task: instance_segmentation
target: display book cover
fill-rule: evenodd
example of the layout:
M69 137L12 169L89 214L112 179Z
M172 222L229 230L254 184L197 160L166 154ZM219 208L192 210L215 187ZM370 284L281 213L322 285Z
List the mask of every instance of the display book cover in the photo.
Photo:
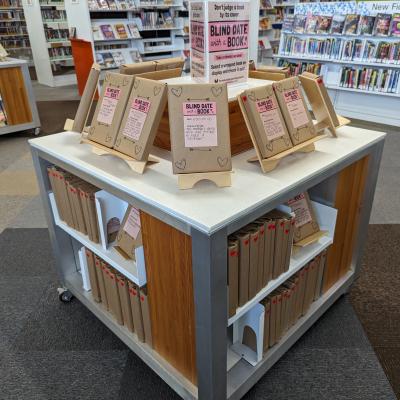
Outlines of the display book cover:
M97 104L88 135L88 139L110 148L114 146L117 135L130 93L134 77L132 76L115 73L107 72L105 76L101 93L100 98Z
M360 17L359 15L355 14L347 14L345 20L343 34L348 35L353 35L357 34L358 25Z
M295 19L294 17L293 32L298 33L304 33L307 17L306 15L302 14L296 14Z
M317 19L316 26L315 30L317 34L325 34L329 33L331 27L332 21L332 16L320 15L322 16L317 16Z
M374 28L373 31L375 36L388 36L389 34L391 23L391 18L392 18L390 14L386 14L380 13L376 16Z
M115 144L114 149L130 156L139 161L147 161L154 141L161 118L167 102L167 87L165 83L155 81L138 77L135 78L127 106L123 115L122 120Z
M376 17L374 16L364 15L360 17L360 19L358 27L358 34L361 35L372 35Z
M289 134L292 141L293 145L297 145L303 142L313 138L317 135L314 124L304 98L300 81L298 77L292 77L280 81L274 82L273 87L281 110L284 117Z
M311 202L308 193L304 192L305 193L301 193L288 201L288 205L295 214L295 225L294 238L293 236L294 243L297 243L311 235L315 233L319 232L320 228Z
M245 90L241 95L241 101L246 113L250 126L253 135L262 158L268 158L292 147L292 143L289 135L277 100L272 85L266 85L261 87Z
M396 37L400 37L400 13L396 13L392 15L392 20L390 32L390 35Z
M113 30L111 25L107 24L102 24L104 25L100 25L100 28L102 32L104 39L115 39L114 31Z
M174 174L228 171L232 170L231 157L227 84L170 84L168 88L168 106L171 142L172 164Z
M332 19L331 27L330 32L332 34L342 34L343 32L346 16L344 15L339 14L335 14Z
M126 258L135 260L135 248L139 247L143 245L142 238L141 225L140 214L140 210L130 205L129 205L124 217L117 235L115 249Z

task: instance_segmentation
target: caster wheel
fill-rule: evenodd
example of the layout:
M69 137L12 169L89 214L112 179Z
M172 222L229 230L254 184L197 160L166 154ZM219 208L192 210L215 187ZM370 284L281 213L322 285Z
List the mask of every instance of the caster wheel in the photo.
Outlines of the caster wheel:
M40 128L38 127L39 128L35 128L34 131L34 135L37 136L40 134Z
M72 294L69 290L65 290L59 294L59 300L64 303L69 303L73 299L73 295Z

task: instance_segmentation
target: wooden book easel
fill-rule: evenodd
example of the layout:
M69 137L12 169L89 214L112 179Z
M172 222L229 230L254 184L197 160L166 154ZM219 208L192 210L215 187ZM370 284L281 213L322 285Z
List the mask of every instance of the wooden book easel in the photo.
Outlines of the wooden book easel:
M90 84L87 82L81 101L89 102L89 104L80 104L77 114L75 118L76 119L79 112L79 119L83 122L80 124L80 132L82 136L80 143L88 144L91 145L92 151L95 154L100 156L107 155L112 155L124 160L129 167L136 173L143 174L147 165L154 163L159 163L158 159L150 155L147 161L139 161L128 155L102 145L87 138L85 134L88 131L87 122L97 89L99 78L99 74L91 76L96 71L100 68L97 64L93 64L92 70L87 81L91 80ZM63 128L67 131L77 131L74 128L74 120L67 119Z
M147 161L139 161L125 154L112 149L90 140L82 137L81 143L88 144L92 146L92 152L97 155L101 156L106 155L112 155L117 157L125 161L128 166L135 172L140 174L144 173L146 167L150 164L158 163L160 161L150 154Z
M298 76L299 78L310 104L316 120L315 127L318 133L327 128L331 132L332 136L337 137L336 129L342 126L349 124L350 120L336 114L330 98L326 88L321 77L317 75L306 72Z
M272 171L284 157L297 152L307 153L315 150L315 142L323 138L327 137L327 135L319 135L302 143L280 153L268 158L263 158L259 149L256 139L254 135L244 106L243 101L240 95L238 95L237 99L241 110L250 136L257 155L247 160L249 162L259 162L263 173L266 173Z
M294 246L299 247L304 247L313 243L317 241L322 237L326 235L327 235L328 231L319 231L317 232L316 232L295 243L293 243Z
M227 187L231 186L231 177L232 171L220 171L218 172L209 172L197 173L177 174L178 178L178 188L184 190L193 188L196 183L203 180L213 181L217 187Z

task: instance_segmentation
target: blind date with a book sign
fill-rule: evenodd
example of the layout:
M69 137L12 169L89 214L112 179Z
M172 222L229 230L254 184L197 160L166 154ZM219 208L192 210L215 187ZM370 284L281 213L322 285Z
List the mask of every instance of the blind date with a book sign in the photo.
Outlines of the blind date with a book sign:
M248 71L249 9L249 3L245 2L209 2L208 7L208 42L209 58L210 82L219 83L226 83L247 81Z
M120 95L121 89L115 88L107 87L105 91L99 112L97 118L98 122L109 126L111 125L118 102Z
M298 128L307 124L308 124L308 116L304 106L300 91L297 88L295 89L284 90L284 97L285 101L291 120L292 124L294 128Z
M200 147L211 147L218 146L217 123L217 115L216 102L210 101L192 101L182 103L184 120L184 133L185 147L189 148Z

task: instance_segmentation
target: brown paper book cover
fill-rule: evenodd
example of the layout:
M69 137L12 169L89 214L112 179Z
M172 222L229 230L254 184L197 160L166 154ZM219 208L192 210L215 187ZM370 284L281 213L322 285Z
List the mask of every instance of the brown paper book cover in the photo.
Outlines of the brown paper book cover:
M129 289L130 297L134 328L136 334L138 338L141 342L145 342L145 338L143 322L142 314L139 296L139 290L137 286L133 282L129 281Z
M133 83L132 89L122 120L114 147L114 149L130 156L139 161L147 161L166 105L167 99L167 87L165 83L159 82L152 80L136 77Z
M180 57L174 57L170 58L162 59L155 61L156 67L156 71L172 69L176 69L178 68L182 69L184 65L184 59Z
M171 142L173 174L195 173L228 171L232 170L231 159L228 101L226 84L184 84L180 85L168 85L168 106Z
M231 318L236 312L238 306L239 286L239 244L238 240L230 240L228 246L228 314Z
M259 244L258 261L257 288L257 293L265 286L264 283L264 264L265 242L265 223L266 222L258 220L257 224L259 228Z
M265 287L272 279L274 262L275 243L276 223L274 220L266 218L265 221L265 234L264 257L264 263L263 282Z
M264 330L263 349L264 353L268 350L269 346L270 325L271 310L270 299L268 298L263 302L264 308L265 306L264 323Z
M141 231L140 210L134 207L129 205L122 222L119 231L117 235L117 240L115 248L126 258L135 260L135 248L142 246L142 235Z
M155 71L156 67L156 63L153 61L144 61L146 62L142 62L130 64L123 64L120 66L120 70L119 70L121 74L130 75L135 75L143 73L151 72Z
M89 215L91 226L93 230L92 232L93 236L93 240L95 243L99 243L100 239L98 218L96 209L95 200L95 193L98 189L97 188L92 191L88 191L88 198L86 198L87 203L88 207Z
M130 332L134 332L134 328L133 323L131 305L129 295L128 283L124 276L120 274L116 274L116 278L118 290L119 297L123 318L123 322Z
M283 115L285 120L288 131L292 141L293 145L297 145L303 142L313 138L317 135L312 119L303 95L300 81L298 77L292 77L273 83L274 90Z
M101 302L101 295L98 281L96 271L93 254L89 249L85 248L85 252L86 256L89 275L89 278L91 287L91 291L93 298L96 302Z
M100 294L102 304L107 311L109 308L104 278L103 269L102 271L101 259L95 255L94 256L95 266L97 278L99 284Z
M295 227L293 239L294 243L299 242L305 238L319 231L320 230L318 222L311 202L308 193L304 192L296 196L292 199L287 202L292 211L295 215Z
M239 242L239 306L244 305L249 299L249 272L250 250L250 236L248 232L241 232L237 234L237 238Z
M258 227L255 227L250 230L250 245L249 276L249 299L253 298L257 293L258 266L259 259L259 231Z
M108 276L108 270L107 263L104 261L100 259L101 269L103 277L104 285L106 294L107 302L107 309L110 313L114 315L115 311L114 310L114 305L112 289L110 284L110 280Z
M111 267L107 267L108 269L108 273L107 275L110 281L110 287L111 299L113 306L112 308L114 317L119 325L123 325L124 323L123 315L119 295L119 291L118 289L116 275L114 271Z
M154 347L152 345L152 336L151 323L148 299L147 287L143 287L141 288L140 289L140 302L142 314L143 321L143 325L145 337L145 341L150 347Z
M132 76L108 72L105 76L101 93L92 121L88 136L89 139L110 148L114 146L115 142L130 93L134 78Z
M318 268L318 272L316 280L316 286L314 296L314 301L318 299L321 295L321 292L323 280L325 266L326 254L326 250L321 253Z
M290 148L293 146L289 135L277 100L272 85L266 85L261 87L245 90L241 95L241 100L248 118L253 136L257 144L258 149L263 159L269 158Z
M271 347L277 342L276 335L276 329L277 309L277 305L278 307L277 300L277 292L276 294L275 292L271 294L270 309L271 307L270 322L270 328L269 343L269 347Z

